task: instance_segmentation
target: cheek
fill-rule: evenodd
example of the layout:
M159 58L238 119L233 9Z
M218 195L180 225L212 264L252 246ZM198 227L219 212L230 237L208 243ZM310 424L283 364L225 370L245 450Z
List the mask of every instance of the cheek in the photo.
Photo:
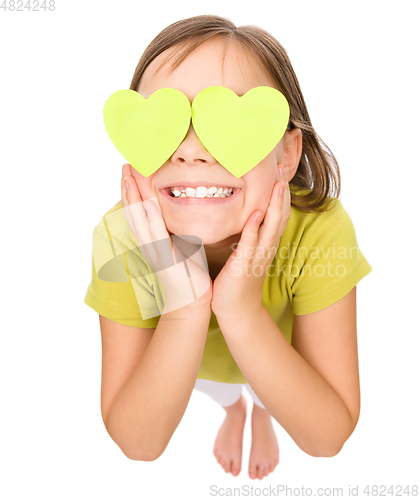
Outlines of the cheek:
M246 197L245 201L248 206L248 203L262 205L268 203L270 198L273 187L276 181L276 173L275 169L269 168L261 169L259 171L255 171L255 175L249 177L246 181Z
M133 176L136 182L141 196L143 200L149 199L155 197L156 197L156 195L153 190L151 184L150 178L146 178L138 174L133 172Z
M260 188L258 191L254 190L248 192L245 198L244 210L248 218L255 210L261 210L265 211L268 207L271 194L271 189L264 188Z

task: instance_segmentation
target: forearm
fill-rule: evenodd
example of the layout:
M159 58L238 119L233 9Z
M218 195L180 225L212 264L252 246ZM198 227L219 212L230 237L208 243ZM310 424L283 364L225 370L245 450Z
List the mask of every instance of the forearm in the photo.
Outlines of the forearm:
M154 460L163 452L180 422L185 411L195 384L204 349L211 313L210 307L192 309L184 308L162 315L150 342L137 367L114 401L107 419L106 427L111 437L130 458L141 460Z
M249 311L249 314L223 320L218 318L219 325L231 353L244 376L271 415L283 427L302 450L313 456L331 456L336 455L355 428L351 416L340 397L327 383L288 342L263 305L261 310Z

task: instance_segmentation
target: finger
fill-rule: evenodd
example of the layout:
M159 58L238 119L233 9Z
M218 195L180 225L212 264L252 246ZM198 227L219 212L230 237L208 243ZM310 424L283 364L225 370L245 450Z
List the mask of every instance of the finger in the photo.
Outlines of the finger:
M125 163L123 166L123 170L125 170L125 173L123 173L123 177L127 175L132 175L132 168L130 164L129 163Z
M283 197L283 208L286 215L290 210L291 202L291 198L290 191L288 175L290 170L287 166L285 172L285 176L279 178L283 181L285 187Z
M285 176L280 178L284 181L284 192L283 197L282 216L280 225L279 230L279 235L282 235L284 232L291 213L291 199L290 188L288 180L288 174L290 169L286 168Z
M291 197L290 186L288 182L287 184L287 188L285 191L286 198L285 200L285 204L289 211L289 215L290 215L291 209Z
M161 240L166 239L170 240L169 234L162 216L160 206L157 198L155 197L144 201L143 205L145 209L152 239L153 241L157 241Z
M259 233L260 233L260 243L264 248L268 247L277 241L280 227L283 215L284 205L284 194L281 194L281 188L286 189L285 184L288 183L282 180L274 185L271 196L269 205L264 218L264 222L261 226Z
M280 238L284 232L291 214L291 197L290 190L288 182L285 187L284 195L283 196L283 200L282 217L280 225L279 232Z
M127 197L127 190L126 190L124 177L126 176L126 172L125 165L123 167L123 174L121 180L121 198L125 217L126 217L129 226L133 233L134 231L133 224L131 218L128 207L129 203Z
M157 197L153 197L155 198L149 198L149 200L151 200L158 209L160 213L160 214L163 218L161 208Z
M242 234L235 253L233 254L233 258L243 258L245 262L250 262L254 257L256 248L259 236L259 232L260 226L263 216L262 212L258 211L253 213L248 220L242 232Z
M126 175L122 180L122 197L125 215L130 228L137 240L146 256L155 255L159 256L161 266L173 265L175 261L175 251L173 242L169 235L163 219L162 212L157 198L151 198L143 201L142 197L135 180L131 174L132 168L130 164L123 164L123 170ZM178 250L181 255L185 261L185 256ZM178 257L180 262L183 259Z
M129 201L128 203L127 194L127 190L125 186L126 182L124 179L126 176L130 176L131 174L131 168L130 164L126 163L122 167L121 189L121 196L123 207L128 207ZM131 217L129 216L129 217L131 221Z
M127 204L124 208L124 213L130 228L136 237L139 244L144 244L153 241L149 227L147 214L143 206L143 202L135 180L130 174L122 179L122 198L125 198Z
M127 222L137 241L140 246L140 250L147 260L153 263L153 270L158 271L174 265L174 252L172 240L168 234L157 198L153 198L143 201L142 197L135 180L131 174L132 170L130 164L124 164L123 169L125 175L122 180L122 199Z
M162 214L159 202L157 196L144 201L143 204L147 214L151 237L151 241L154 242L154 251L158 256L164 268L168 267L186 260L186 257L183 253L173 241L172 237L170 236L164 220Z
M128 202L126 194L126 190L124 184L124 178L127 174L127 164L124 164L122 168L121 188L121 197L122 203L124 207L128 206Z
M123 192L124 185L123 183L123 179L127 176L131 176L132 174L131 166L129 163L125 163L122 167L122 179L121 184L122 194ZM125 191L124 190L124 195L122 199L123 203L123 205L125 201L125 203L127 206L128 204Z

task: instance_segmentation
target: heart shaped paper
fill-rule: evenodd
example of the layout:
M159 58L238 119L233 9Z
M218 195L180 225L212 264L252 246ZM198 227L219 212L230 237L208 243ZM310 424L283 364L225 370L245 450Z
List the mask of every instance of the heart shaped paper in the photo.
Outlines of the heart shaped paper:
M148 177L164 164L167 160L176 150L188 132L191 118L191 110L190 103L186 95L176 89L164 88L156 91L147 99L135 91L126 89L115 92L107 100L104 106L103 114L106 131L116 148L133 167L144 176Z
M234 92L228 88L220 86L206 88L197 94L192 104L192 122L195 131L200 140L215 159L237 178L241 177L263 160L274 148L284 134L288 124L290 111L288 103L283 94L276 89L266 86L255 87L240 97Z
M215 86L206 88L196 95L191 107L187 97L180 91L170 88L164 88L156 91L147 100L134 90L120 90L111 95L105 104L103 113L107 133L118 150L131 165L144 176L148 177L164 164L180 145L188 131L191 118L197 135L206 148L218 162L238 178L242 176L263 160L281 139L286 129L290 112L288 104L283 94L274 88L263 86L253 88L241 97L226 87Z

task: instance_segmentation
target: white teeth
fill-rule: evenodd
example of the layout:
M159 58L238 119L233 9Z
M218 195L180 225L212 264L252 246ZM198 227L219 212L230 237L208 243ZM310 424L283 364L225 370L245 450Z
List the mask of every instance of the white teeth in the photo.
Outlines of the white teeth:
M203 198L208 197L206 198L220 197L222 198L231 196L233 192L233 188L224 188L220 187L212 186L208 188L205 186L199 186L196 188L192 188L188 187L182 190L175 189L171 189L172 194L176 197L180 197Z
M201 198L202 198L206 197L208 192L206 187L205 187L199 186L201 187L197 187L196 192L196 197Z

